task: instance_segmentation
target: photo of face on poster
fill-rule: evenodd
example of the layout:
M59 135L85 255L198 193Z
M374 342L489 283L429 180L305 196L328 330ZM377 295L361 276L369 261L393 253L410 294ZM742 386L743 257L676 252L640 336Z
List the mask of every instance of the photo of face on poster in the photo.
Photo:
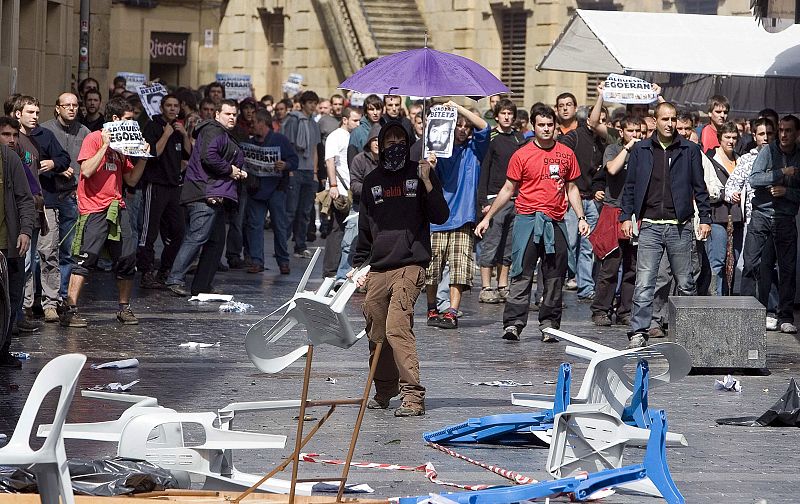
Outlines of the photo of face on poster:
M165 87L161 84L154 84L150 85L142 85L137 88L137 91L145 111L151 119L156 115L162 114L161 113L160 105L163 98L168 93Z
M435 106L430 110L424 136L425 140L425 147L423 157L427 158L430 152L435 153L438 158L447 158L451 157L454 143L454 132L457 119L457 109L443 106Z

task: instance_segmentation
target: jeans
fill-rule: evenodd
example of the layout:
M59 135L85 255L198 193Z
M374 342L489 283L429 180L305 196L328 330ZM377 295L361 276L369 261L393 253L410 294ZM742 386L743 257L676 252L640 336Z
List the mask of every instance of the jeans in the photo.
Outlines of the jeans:
M241 259L242 252L244 247L244 238L243 225L248 197L247 191L241 189L241 183L237 183L238 201L238 208L231 210L227 213L228 228L226 238L226 246L225 255L229 263L233 260L237 259Z
M711 225L711 239L706 242L706 248L712 277L712 286L716 289L712 292L717 296L726 295L732 295L728 288L726 276L726 265L728 238L726 225L715 223ZM743 229L742 223L735 223L733 233L734 266L738 259L742 249ZM735 275L735 265L734 267L734 277Z
M185 285L185 277L195 258L211 236L216 220L224 218L224 211L222 205L209 206L205 201L197 201L186 204L189 222L183 242L177 254L166 283L168 285Z
M133 235L132 236L133 243L138 243L141 231L142 219L142 190L127 188L126 191L125 203L130 217L130 224Z
M571 208L565 218L568 234L568 243L571 251L573 251L576 258L576 268L577 294L579 298L590 296L594 291L595 285L593 276L594 256L588 237L583 237L578 234L577 217ZM592 200L588 199L582 199L583 212L586 217L587 222L592 230L596 226L599 215L596 203Z
M342 252L340 261L336 276L336 280L345 279L347 274L352 267L352 263L350 259L351 254L351 250L353 250L358 233L358 214L352 212L345 223L344 236L343 234L341 245Z
M777 260L778 272L778 302L777 317L780 323L788 322L793 323L793 306L796 289L797 233L795 217L783 216L775 217L755 211L752 215L744 248L744 276L750 279L756 286L757 298L765 307L769 308L769 297L772 280L771 273Z
M72 256L71 250L75 232L75 224L78 218L78 211L75 196L69 196L62 198L58 198L57 203L45 210L49 212L52 209L55 213L58 224L58 260L60 272L60 283L59 294L62 299L66 299L70 275L75 265L75 260Z
M37 251L38 241L41 236L39 227L34 227L32 235L30 239L29 247L24 258L24 275L23 308L30 308L33 306L35 291L35 286L36 280L34 275L39 258ZM20 320L24 317L24 313L21 312L17 315Z
M665 251L678 288L679 295L695 295L696 291L693 275L692 258L692 243L695 239L692 223L682 224L656 224L648 222L641 222L640 227L637 260L637 272L633 300L633 309L631 323L631 333L647 333L651 323L653 310L653 299L660 263Z
M269 210L273 235L274 250L278 265L289 264L288 240L289 222L286 212L286 192L281 190L274 190L266 201L258 199L250 198L247 203L245 226L245 235L247 239L249 254L253 264L264 265L264 232L263 225L267 210Z
M294 252L301 252L307 249L306 238L308 223L314 209L314 201L318 184L314 179L314 175L312 170L295 170L289 178L290 181L287 195L287 212L294 239Z

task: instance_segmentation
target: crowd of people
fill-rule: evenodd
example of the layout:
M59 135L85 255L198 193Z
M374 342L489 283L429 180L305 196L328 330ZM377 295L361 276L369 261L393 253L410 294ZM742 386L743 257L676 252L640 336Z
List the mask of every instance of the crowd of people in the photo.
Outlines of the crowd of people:
M43 321L71 328L89 325L79 309L80 294L92 270L114 271L118 287L120 324L138 324L130 303L134 280L141 288L168 290L180 297L215 291L215 273L238 268L257 275L268 269L264 248L265 228L271 230L278 273L290 274L290 257L310 259L309 243L324 239L323 275L343 283L352 267L370 263L377 277L384 265L422 268L365 284L368 302L383 306L385 299L375 297L399 281L426 293L428 325L444 329L458 328L462 296L474 286L473 274L480 272L480 303L503 304L503 339L518 341L532 311L538 312L539 329L560 327L564 290L575 290L579 301L590 303L593 324L625 327L632 348L666 335L666 300L668 295L753 295L767 307L766 329L795 333L793 314L797 242L795 220L800 202L799 119L766 108L751 120L729 120L730 104L724 96L711 96L707 109L708 122L663 100L654 105L627 105L608 111L600 84L593 106L580 108L574 95L563 92L552 105L537 103L525 111L506 97L492 96L484 113L449 101L439 103L458 112L450 158L424 157L425 112L432 104L394 95L357 97L337 93L327 99L308 89L291 98L225 99L225 87L216 81L197 90L177 87L160 100L160 114L149 118L138 96L118 76L107 96L96 79L87 78L55 101L52 119L40 122L40 113L49 107L24 93L8 97L0 124L0 179L6 180L1 202L0 249L7 258L12 325L0 341L0 366L19 365L9 354L12 333L36 331ZM112 150L107 121L137 120L152 158L132 158ZM394 355L405 384L417 380L406 413L418 414L424 393L407 352ZM269 174L254 168L247 155L253 148L277 148ZM372 406L384 407L398 379L391 373ZM401 195L409 200L409 214L396 205L387 215L383 203ZM413 229L392 222L411 219L417 204L424 214ZM382 179L407 169L421 173L395 181ZM403 338L414 341L410 322ZM369 328L377 322L365 307ZM159 238L163 246L159 259L154 252Z

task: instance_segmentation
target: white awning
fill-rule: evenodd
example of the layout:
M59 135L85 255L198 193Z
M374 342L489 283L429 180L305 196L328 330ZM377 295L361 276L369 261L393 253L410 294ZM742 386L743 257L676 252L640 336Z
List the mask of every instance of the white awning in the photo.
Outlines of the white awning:
M760 77L800 77L800 25L794 25L778 33L767 33L751 16L721 16L609 11L578 10L536 69L596 73L662 72L667 73Z

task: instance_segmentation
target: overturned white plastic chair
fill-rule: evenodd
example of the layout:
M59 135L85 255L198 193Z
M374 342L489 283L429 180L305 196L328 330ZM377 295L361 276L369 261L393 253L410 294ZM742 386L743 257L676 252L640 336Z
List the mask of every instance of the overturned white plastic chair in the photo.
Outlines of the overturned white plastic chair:
M651 431L627 425L615 415L599 411L590 405L572 406L566 411L555 416L546 470L557 479L575 476L584 472L593 473L610 469L618 469L623 467L623 455L627 445L647 446ZM621 487L655 496L662 496L655 486L648 478L623 485Z
M547 328L544 332L579 345L583 348L567 346L566 354L590 360L579 390L570 400L570 405L593 405L600 411L605 411L615 415L621 419L625 408L634 393L634 386L636 366L640 360L647 360L651 369L659 369L649 376L649 387L653 388L677 381L688 375L691 368L691 359L685 348L676 343L664 342L637 349L617 350L559 330ZM526 393L512 393L512 404L542 409L553 409L554 395ZM686 438L679 434L667 433L667 446L686 445ZM549 442L549 434L546 432L532 433L545 442Z
M347 304L357 287L355 280L368 273L369 267L362 268L355 273L354 278L346 280L335 293L331 293L334 283L334 278L327 278L315 292L305 291L305 287L321 252L318 247L312 258L293 297L251 327L246 334L245 345L248 356L255 366L262 371L269 373L277 373L291 364L307 353L309 345L329 344L341 348L349 348L365 335L365 331L356 333L351 324L345 311ZM281 339L298 324L304 324L306 331L306 341L300 340L301 344L287 353L285 348L278 348ZM277 322L271 322L271 317L285 308L287 310Z
M9 442L0 449L0 465L30 467L35 474L42 504L59 504L59 496L62 504L73 504L74 500L61 429L72 401L77 380L86 360L83 354L67 354L55 358L46 364L39 373L28 396L13 434ZM31 449L29 441L33 430L33 425L44 398L48 393L60 387L60 392L51 431L38 451Z

